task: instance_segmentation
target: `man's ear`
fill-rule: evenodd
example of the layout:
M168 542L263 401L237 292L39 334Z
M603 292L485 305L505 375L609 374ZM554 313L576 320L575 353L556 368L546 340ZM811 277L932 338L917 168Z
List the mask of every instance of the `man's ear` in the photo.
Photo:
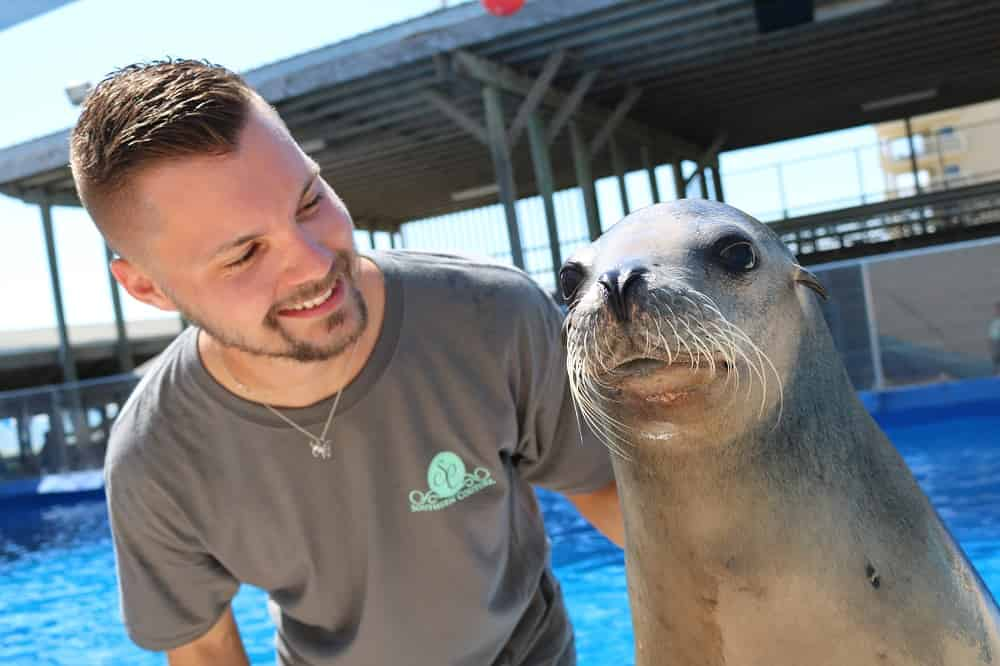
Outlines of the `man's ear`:
M116 258L111 261L110 269L116 280L132 297L144 303L165 311L176 311L177 307L173 302L144 271L126 259Z

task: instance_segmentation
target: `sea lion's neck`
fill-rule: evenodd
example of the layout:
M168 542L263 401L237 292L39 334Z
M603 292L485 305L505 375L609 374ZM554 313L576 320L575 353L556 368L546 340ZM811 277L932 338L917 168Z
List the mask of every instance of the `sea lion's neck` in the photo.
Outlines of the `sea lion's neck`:
M827 343L821 338L803 341L803 361L787 379L780 420L762 418L759 423L722 444L705 441L703 431L689 436L680 430L671 441L637 447L631 461L616 459L615 464L625 519L630 595L635 607L637 665L657 662L650 650L683 650L686 645L699 645L699 652L677 662L693 666L721 666L724 629L716 608L728 590L751 589L761 581L777 580L809 561L816 571L833 572L838 566L856 567L859 580L866 570L865 553L856 550L874 524L885 530L923 529L923 519L901 523L879 506L858 508L870 500L873 485L904 515L912 517L927 511L894 450L860 403L835 353L809 347ZM902 534L887 541L903 546L920 541L922 534ZM889 560L889 554L871 552L874 562ZM829 558L828 566L816 563L816 553Z

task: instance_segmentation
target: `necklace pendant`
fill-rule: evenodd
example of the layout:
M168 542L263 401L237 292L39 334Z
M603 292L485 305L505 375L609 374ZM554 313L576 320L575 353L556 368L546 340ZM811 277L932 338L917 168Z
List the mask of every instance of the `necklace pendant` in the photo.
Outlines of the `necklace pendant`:
M325 460L332 458L332 448L330 440L316 440L311 443L312 457Z

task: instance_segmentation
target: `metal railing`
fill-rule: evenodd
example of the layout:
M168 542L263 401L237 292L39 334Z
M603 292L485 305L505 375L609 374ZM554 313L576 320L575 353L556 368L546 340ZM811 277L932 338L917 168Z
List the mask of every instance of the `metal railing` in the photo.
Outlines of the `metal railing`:
M846 248L861 244L881 243L912 237L961 230L1000 222L1000 180L965 187L927 192L914 196L775 222L770 225L795 254L803 255Z
M957 172L948 169L951 159L976 146L1000 143L1000 118L946 127L935 133L915 134L914 146L920 172L915 178L908 175L909 143L904 137L905 151L900 152L899 139L889 139L818 152L746 169L727 169L723 153L722 182L727 202L768 223L803 218L831 211L839 211L915 196L966 188L970 186L1000 180L1000 171L993 160L970 163ZM512 260L503 216L499 204L445 216L409 222L402 229L406 247L469 253L508 263ZM555 289L543 210L533 198L517 202L525 269L547 289ZM578 188L556 192L556 205L562 258L568 256L579 243L588 241L582 202ZM866 226L878 227L869 237L887 239L906 232L907 216L859 222L854 231L863 231ZM670 166L658 166L660 191L666 200L674 196ZM846 236L854 222L849 221L842 239L838 230L831 237L832 244L853 242L862 238ZM629 199L640 200L649 195L629 186ZM968 211L963 220L987 215L987 211ZM602 206L602 217L612 217L615 206ZM942 219L923 228L932 231L942 228ZM637 184L646 180L644 176L627 180ZM602 219L605 228L616 220Z
M836 150L807 154L792 160L783 160L744 169L722 169L723 187L728 202L767 222L904 197L919 193L966 186L1000 178L993 159L980 163L968 161L963 172L958 163L971 148L986 145L1000 145L1000 117L979 122L944 126L935 131L915 132L913 145L918 171L916 177L912 174L910 145L905 136L856 145ZM815 187L797 187L796 174L804 174L811 183L836 176L840 185L838 195L814 196ZM755 202L767 199L775 203L764 207ZM752 197L747 196L746 191L752 191ZM897 182L901 176L906 182Z
M861 390L887 388L986 377L994 373L988 330L998 299L994 283L989 278L1000 255L1000 238L989 238L811 266L831 296L821 304L836 345L855 387Z
M111 424L140 378L133 373L65 384L0 392L0 422L11 431L17 447L0 449L0 479L14 479L101 467Z

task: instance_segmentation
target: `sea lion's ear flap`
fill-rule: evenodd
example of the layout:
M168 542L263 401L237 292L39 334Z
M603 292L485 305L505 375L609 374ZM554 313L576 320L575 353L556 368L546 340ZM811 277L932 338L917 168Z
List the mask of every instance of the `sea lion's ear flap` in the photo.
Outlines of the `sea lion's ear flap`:
M813 273L798 265L794 265L794 278L795 283L800 283L815 291L824 300L828 300L828 294L826 290Z

